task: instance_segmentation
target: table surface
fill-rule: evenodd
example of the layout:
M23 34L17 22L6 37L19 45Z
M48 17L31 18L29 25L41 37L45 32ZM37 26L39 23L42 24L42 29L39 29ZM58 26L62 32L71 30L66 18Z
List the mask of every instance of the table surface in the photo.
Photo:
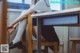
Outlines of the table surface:
M80 38L70 38L70 41L80 41Z
M70 13L80 12L80 7L76 8L75 8L63 10L52 12L47 12L35 14L32 14L31 17L34 18L42 16L48 16L57 14Z

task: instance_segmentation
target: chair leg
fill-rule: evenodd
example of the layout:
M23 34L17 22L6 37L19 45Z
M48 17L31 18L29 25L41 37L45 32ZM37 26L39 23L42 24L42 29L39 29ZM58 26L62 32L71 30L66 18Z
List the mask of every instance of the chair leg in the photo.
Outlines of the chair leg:
M25 47L23 48L22 49L22 53L26 53L27 51L26 40L26 30L24 30L24 32L22 36L22 42Z
M54 49L54 53L58 53L58 43L55 43Z
M48 46L45 46L44 52L42 53L48 53Z

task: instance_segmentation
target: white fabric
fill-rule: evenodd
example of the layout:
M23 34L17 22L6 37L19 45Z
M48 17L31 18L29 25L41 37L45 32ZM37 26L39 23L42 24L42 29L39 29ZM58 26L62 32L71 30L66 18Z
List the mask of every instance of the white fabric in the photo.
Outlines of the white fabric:
M20 41L23 33L27 25L27 20L25 19L21 21L20 20L17 33L13 41L12 40L13 44L14 44ZM25 12L26 11L23 11L20 16L22 16ZM25 16L24 15L24 17L25 17Z
M48 0L47 0L43 1L45 0L41 0L39 1L34 5L32 7L33 10L39 12L51 11L50 7L46 5L47 2L48 4L49 6L49 4ZM46 1L46 3L44 2Z
M19 25L17 33L13 41L12 40L13 44L14 44L20 41L23 33L27 25L27 20L25 19L19 23Z
M49 2L48 0L43 1L45 0L41 0L39 1L34 5L33 5L28 9L30 10L31 9L38 12L42 12L51 11L51 7L50 9L49 5L50 7ZM20 15L20 16L24 16L22 15L26 13L27 11L28 13L28 10L24 10L21 12L25 12ZM45 3L45 1L46 1L46 2Z

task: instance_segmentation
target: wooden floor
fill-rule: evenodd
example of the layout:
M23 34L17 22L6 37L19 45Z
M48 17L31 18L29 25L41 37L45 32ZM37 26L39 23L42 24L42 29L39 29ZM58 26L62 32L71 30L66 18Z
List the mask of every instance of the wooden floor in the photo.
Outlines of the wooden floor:
M15 49L10 49L10 53L22 53L22 50L21 49L13 48Z

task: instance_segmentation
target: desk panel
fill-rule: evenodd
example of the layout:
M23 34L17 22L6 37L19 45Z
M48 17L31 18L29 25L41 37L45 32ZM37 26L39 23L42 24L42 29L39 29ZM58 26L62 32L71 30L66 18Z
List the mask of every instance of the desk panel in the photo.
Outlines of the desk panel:
M43 20L43 25L60 25L73 24L78 24L79 22L79 16L77 15L70 15L72 16L68 16L56 17L51 17L44 19Z

